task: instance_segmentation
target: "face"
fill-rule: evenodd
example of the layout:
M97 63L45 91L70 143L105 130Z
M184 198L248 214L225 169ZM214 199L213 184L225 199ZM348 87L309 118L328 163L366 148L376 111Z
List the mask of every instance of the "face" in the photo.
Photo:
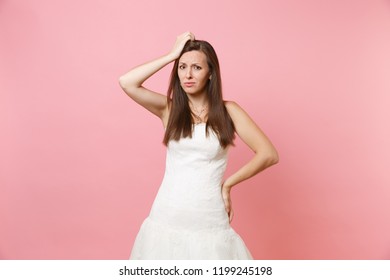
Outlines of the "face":
M205 94L205 88L210 76L210 74L206 56L203 52L194 50L185 53L180 57L178 67L178 76L180 80L180 83L185 92L192 95L201 94Z

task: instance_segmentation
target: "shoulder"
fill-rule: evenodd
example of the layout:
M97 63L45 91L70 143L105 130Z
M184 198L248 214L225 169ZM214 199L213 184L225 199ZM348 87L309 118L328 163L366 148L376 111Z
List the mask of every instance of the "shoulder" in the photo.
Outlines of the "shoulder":
M225 103L224 104L226 108L229 113L229 115L231 111L235 111L241 109L241 107L234 101L227 100L223 102Z
M246 112L242 109L240 105L234 101L224 101L224 104L227 110L228 114L229 114L233 121L243 115L243 114L246 115Z
M240 135L240 133L246 131L253 130L257 128L256 124L247 112L237 103L233 101L225 101L225 106L229 115L233 122L237 133Z
M223 101L225 106L228 107L238 106L238 104L234 101L229 100L225 100Z

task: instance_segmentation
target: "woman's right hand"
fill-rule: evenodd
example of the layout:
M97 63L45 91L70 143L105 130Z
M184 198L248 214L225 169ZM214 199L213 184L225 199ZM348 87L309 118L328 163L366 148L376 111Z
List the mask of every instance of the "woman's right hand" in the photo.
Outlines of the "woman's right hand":
M195 40L195 38L194 34L188 31L178 36L177 37L175 44L170 53L174 59L180 58L179 57L187 41L191 40L191 41Z
M186 32L176 37L177 38L174 46L168 54L138 66L132 69L120 77L119 80L120 85L126 94L139 104L163 120L164 125L167 120L168 105L166 95L155 92L148 89L143 86L144 81L168 64L177 59L180 55L187 41L195 39L195 36L190 32Z

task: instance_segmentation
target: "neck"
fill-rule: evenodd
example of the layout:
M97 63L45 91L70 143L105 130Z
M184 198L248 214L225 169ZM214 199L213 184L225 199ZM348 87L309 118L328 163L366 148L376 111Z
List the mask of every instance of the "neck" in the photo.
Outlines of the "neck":
M207 97L206 99L206 94L196 95L197 96L187 94L189 101L193 106L197 108L201 108L207 106L208 104Z

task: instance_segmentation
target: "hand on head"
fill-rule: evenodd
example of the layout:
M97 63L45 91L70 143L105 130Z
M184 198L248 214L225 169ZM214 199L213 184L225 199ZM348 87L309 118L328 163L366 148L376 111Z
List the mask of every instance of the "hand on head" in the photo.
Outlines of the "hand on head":
M191 41L195 40L195 35L189 31L188 31L184 33L178 36L177 36L175 44L170 53L174 56L175 59L179 58L180 55L187 41L191 40Z

